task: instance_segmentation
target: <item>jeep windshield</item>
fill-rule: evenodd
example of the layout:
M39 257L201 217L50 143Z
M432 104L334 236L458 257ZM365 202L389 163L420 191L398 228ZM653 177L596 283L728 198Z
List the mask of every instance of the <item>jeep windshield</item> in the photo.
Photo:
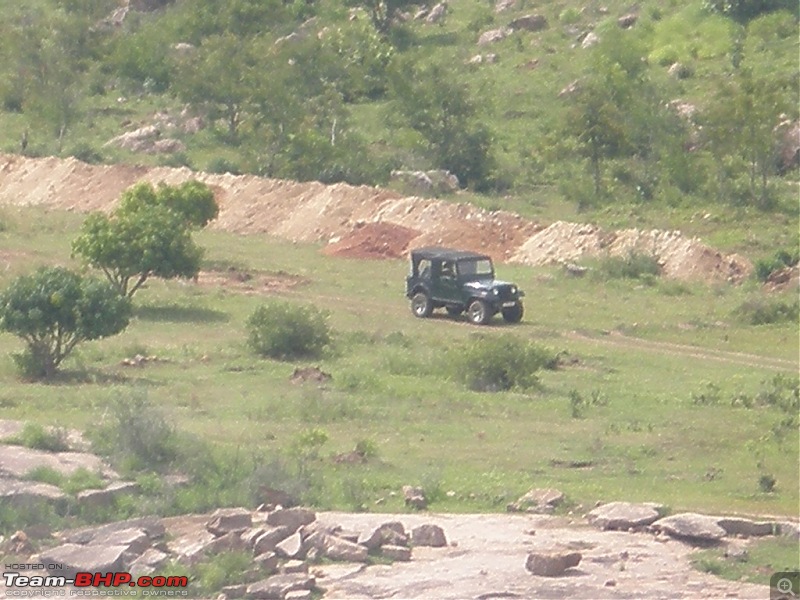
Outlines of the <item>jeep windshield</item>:
M488 259L477 259L473 260L463 260L458 262L457 267L459 276L466 278L493 278L494 274L492 262Z

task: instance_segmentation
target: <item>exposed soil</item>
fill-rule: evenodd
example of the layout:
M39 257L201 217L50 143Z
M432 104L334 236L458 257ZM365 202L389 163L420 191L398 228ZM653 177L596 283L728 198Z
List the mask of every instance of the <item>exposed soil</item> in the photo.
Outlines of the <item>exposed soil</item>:
M267 295L289 291L307 282L301 277L286 273L269 273L240 269L233 267L223 271L201 271L196 279L196 284L218 288L225 288L246 294Z
M195 173L186 168L148 167L124 165L92 166L71 158L28 158L12 155L0 155L0 204L43 205L76 211L111 210L122 191L140 181L175 184L195 178L213 187L222 210L210 227L242 234L266 233L295 241L330 243L327 254L360 258L398 258L410 249L428 245L452 246L487 253L496 260L535 265L569 262L592 256L621 255L634 251L657 256L666 277L738 282L753 269L749 262L740 256L723 254L676 231L604 231L594 225L558 222L546 227L506 211L487 211L468 204L412 197L377 188L341 184L301 183L242 175Z

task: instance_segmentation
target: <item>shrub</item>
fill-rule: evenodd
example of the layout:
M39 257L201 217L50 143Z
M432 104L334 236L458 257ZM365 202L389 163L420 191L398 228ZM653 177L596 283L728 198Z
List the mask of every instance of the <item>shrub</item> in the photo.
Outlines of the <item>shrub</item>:
M109 410L110 420L101 424L92 434L92 444L95 451L118 460L125 469L133 471L148 470L161 471L167 468L178 458L180 445L177 433L167 421L161 410L149 401L146 390L135 390L127 394L120 395L111 405Z
M760 325L787 322L796 323L800 317L800 302L796 299L792 302L777 300L772 301L761 298L744 301L736 310L735 313L741 320L752 325Z
M505 337L493 337L479 336L454 352L453 357L455 377L473 391L500 391L514 388L525 389L533 387L539 383L535 372L543 368L555 368L558 355L527 340L511 336Z
M781 250L777 252L771 257L757 261L755 269L755 275L758 280L765 283L772 273L781 269L797 265L799 258L798 252L796 249L792 251Z
M23 428L19 435L7 441L11 443L20 445L30 448L53 452L58 452L65 451L69 449L66 439L66 431L59 428L53 428L47 429L38 424L32 423L27 423Z
M614 257L608 257L602 260L598 270L610 278L623 279L621 278L647 280L659 276L661 272L661 267L656 257L646 254L638 253L633 251L624 256Z
M304 357L318 356L331 342L331 331L327 321L329 314L310 305L300 306L285 302L273 302L258 307L248 320L248 345L256 353L262 356L283 360Z

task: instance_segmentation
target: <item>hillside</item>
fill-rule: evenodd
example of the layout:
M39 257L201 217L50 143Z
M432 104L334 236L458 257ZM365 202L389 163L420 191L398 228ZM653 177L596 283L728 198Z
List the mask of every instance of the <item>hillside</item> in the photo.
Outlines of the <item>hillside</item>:
M752 271L749 261L735 255L725 255L676 231L636 230L605 231L593 225L559 222L545 226L505 211L488 211L466 204L404 196L378 188L340 184L300 183L255 177L194 173L186 169L88 165L74 159L28 159L7 155L0 157L0 203L45 206L77 211L106 210L113 206L122 191L140 180L178 184L195 177L213 187L222 210L212 228L241 234L266 233L293 241L331 243L324 249L327 254L360 258L402 258L410 248L428 245L449 245L489 253L497 260L530 265L562 264L603 256L626 256L632 252L656 257L666 277L738 282Z

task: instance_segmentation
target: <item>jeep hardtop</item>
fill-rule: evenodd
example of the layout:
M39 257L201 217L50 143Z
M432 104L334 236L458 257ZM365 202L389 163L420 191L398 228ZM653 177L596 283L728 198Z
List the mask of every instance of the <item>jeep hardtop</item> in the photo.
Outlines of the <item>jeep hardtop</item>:
M415 316L422 318L429 317L435 309L444 308L452 317L465 313L470 322L477 324L486 324L496 313L501 313L505 322L518 323L524 314L521 298L525 295L515 284L495 279L495 272L491 257L483 254L439 247L427 247L411 251L411 272L406 281L406 295L411 301L411 309Z

